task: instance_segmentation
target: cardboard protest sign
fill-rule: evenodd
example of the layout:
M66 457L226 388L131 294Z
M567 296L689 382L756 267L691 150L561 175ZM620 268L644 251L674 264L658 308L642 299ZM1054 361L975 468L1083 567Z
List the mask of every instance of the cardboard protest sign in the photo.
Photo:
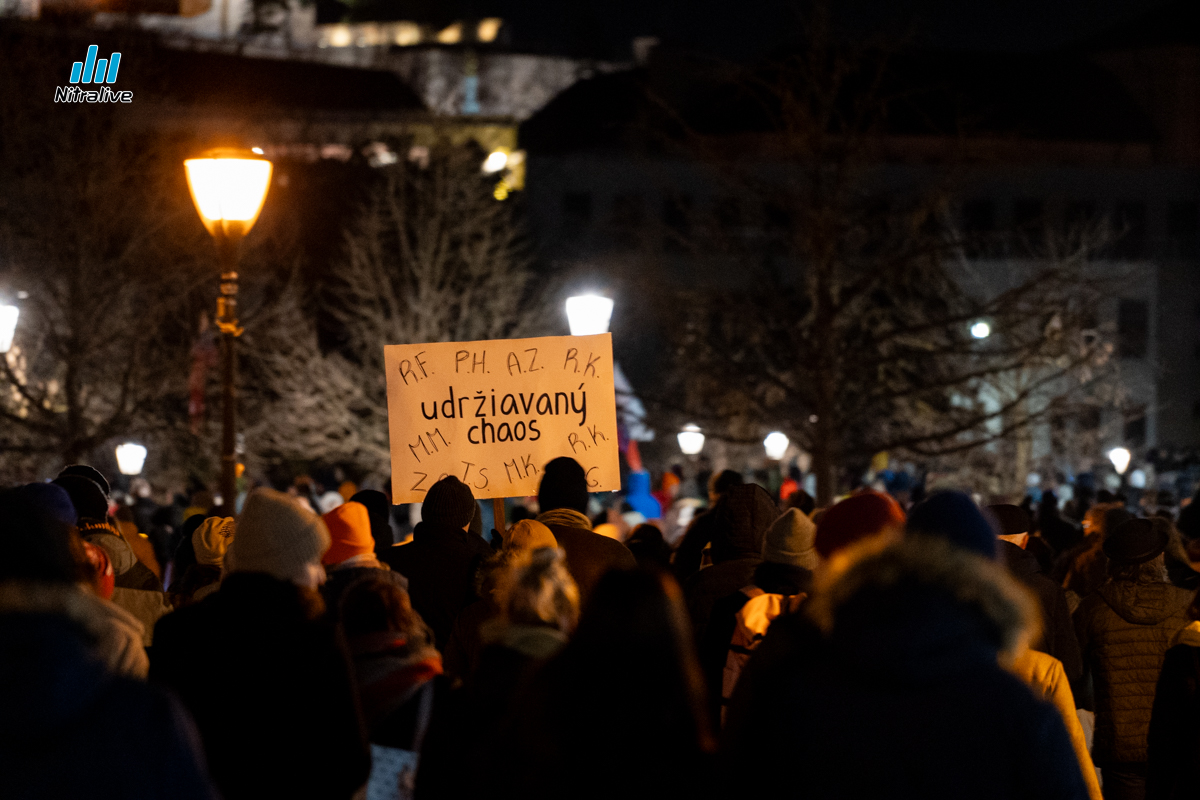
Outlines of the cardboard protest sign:
M384 348L394 503L421 502L428 488L450 473L469 485L477 499L536 495L543 466L555 457L570 456L584 466L591 492L620 489L618 446L611 335L595 335L388 346Z

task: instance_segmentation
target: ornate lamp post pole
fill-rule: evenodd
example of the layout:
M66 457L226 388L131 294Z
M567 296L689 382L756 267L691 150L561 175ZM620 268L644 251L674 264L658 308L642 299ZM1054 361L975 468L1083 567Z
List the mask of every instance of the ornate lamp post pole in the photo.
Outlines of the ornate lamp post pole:
M221 333L223 399L222 464L220 488L227 514L233 515L236 500L235 357L235 340L242 332L237 316L238 252L241 240L253 226L261 210L270 182L273 165L256 151L226 148L210 151L199 157L184 162L191 194L201 219L216 242L221 272L216 322Z

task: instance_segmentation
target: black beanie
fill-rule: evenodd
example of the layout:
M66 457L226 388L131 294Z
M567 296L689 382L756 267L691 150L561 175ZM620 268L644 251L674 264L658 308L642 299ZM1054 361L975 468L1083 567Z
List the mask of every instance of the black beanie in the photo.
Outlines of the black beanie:
M587 514L589 496L586 474L582 466L572 458L564 456L552 460L545 465L538 493L539 509L541 513L557 509L570 509Z
M69 496L80 521L87 520L102 522L107 519L108 511L108 500L100 485L90 479L79 474L63 474L52 482L64 489Z
M97 484L101 489L107 498L111 493L111 488L109 483L100 471L95 468L88 465L80 464L66 466L60 473L58 477L62 477L68 475L74 475L86 478Z
M477 504L469 487L454 476L446 476L434 484L427 492L421 508L421 516L423 520L435 525L462 529L470 523L476 512Z
M936 492L910 510L907 520L907 531L943 539L954 545L995 560L998 556L997 541L997 526L987 514L975 504L969 495L959 491L945 490Z

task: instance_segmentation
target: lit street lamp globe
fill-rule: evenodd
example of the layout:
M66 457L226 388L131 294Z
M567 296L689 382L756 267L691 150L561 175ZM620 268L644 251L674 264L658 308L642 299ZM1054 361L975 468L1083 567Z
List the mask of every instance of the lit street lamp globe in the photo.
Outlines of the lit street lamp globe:
M1129 465L1131 458L1131 454L1129 450L1123 447L1118 447L1108 451L1108 456L1116 471L1120 475L1124 475Z
M990 336L991 332L990 324L985 321L980 320L972 324L970 331L971 335L976 339L982 340Z
M147 454L147 448L139 444L129 442L116 446L115 453L120 473L128 476L138 475L142 472Z
M768 434L764 440L763 443L767 458L774 460L781 460L784 456L788 448L790 442L787 436L781 432L776 431Z
M226 148L209 151L200 157L184 161L190 192L202 220L211 235L243 236L252 228L262 208L269 186L273 163L250 150Z
M0 353L7 353L11 348L14 340L16 327L19 315L19 308L14 305L0 305Z
M699 427L694 424L689 424L684 426L683 430L676 435L681 452L686 455L698 455L703 449L705 438Z
M612 299L590 294L571 297L566 300L566 310L571 334L577 336L601 334L608 332L614 303Z

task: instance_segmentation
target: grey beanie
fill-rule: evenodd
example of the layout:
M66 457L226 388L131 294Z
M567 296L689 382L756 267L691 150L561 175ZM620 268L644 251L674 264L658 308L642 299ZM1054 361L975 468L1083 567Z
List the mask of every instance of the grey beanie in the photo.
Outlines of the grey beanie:
M318 563L332 542L324 520L303 508L288 494L264 488L251 492L237 521L236 533L225 556L224 566L227 572L257 572L266 573L282 580L297 581L309 564Z
M762 555L764 561L803 567L812 570L816 568L818 561L818 555L815 548L816 524L796 508L790 508L769 527L763 542Z

